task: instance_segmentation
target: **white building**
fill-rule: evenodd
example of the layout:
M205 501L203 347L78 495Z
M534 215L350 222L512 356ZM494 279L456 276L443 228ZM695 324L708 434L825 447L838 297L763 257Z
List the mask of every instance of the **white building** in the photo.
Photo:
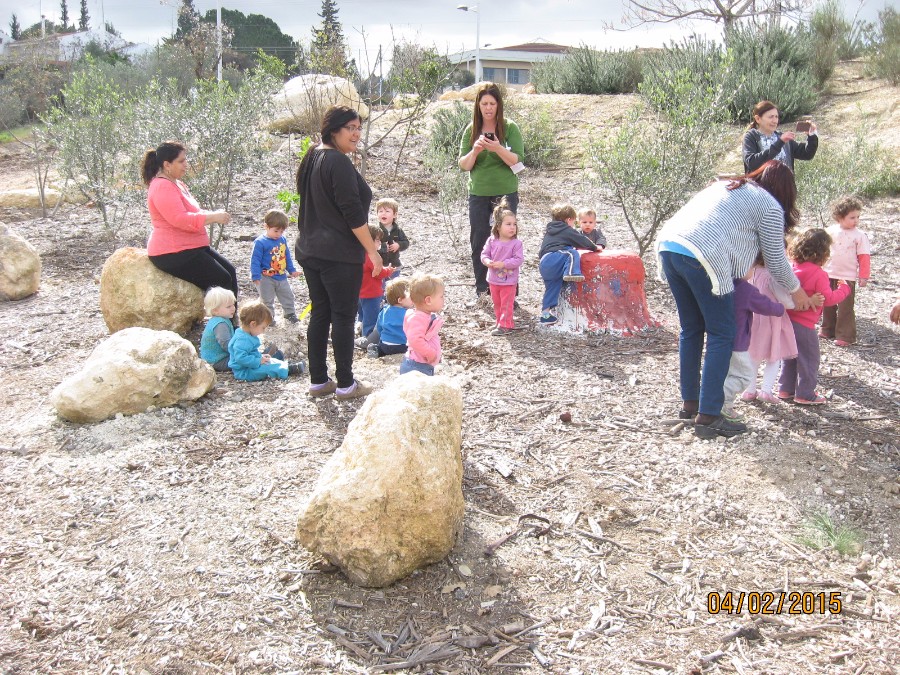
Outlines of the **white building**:
M4 54L9 44L13 42L10 36L4 31L0 28L0 57Z

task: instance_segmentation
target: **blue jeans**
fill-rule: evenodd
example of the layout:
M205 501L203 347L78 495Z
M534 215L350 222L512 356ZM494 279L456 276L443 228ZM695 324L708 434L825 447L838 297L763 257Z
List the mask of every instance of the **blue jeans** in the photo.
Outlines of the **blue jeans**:
M487 280L487 268L481 263L481 253L486 242L491 234L493 210L505 196L511 212L517 212L518 200L518 192L514 192L507 195L487 196L468 195L468 211L470 226L470 243L472 251L472 258L473 270L476 282L476 293L480 295L489 291L489 286Z
M401 375L408 372L417 371L429 376L434 376L434 366L424 363L412 360L408 357L403 359L400 366L400 373Z
M358 319L362 324L362 336L367 338L376 325L377 320L382 304L382 297L374 298L360 298L358 304Z
M661 264L676 305L681 326L679 342L681 397L683 401L699 401L699 413L707 415L720 416L724 401L724 384L729 368L736 328L733 293L722 296L713 295L710 277L699 261L691 257L663 250L660 254ZM706 358L702 360L704 341L706 334Z
M545 290L542 303L542 312L557 306L563 283L562 277L566 275L581 275L580 254L572 246L560 250L547 253L540 259L539 271L545 285Z

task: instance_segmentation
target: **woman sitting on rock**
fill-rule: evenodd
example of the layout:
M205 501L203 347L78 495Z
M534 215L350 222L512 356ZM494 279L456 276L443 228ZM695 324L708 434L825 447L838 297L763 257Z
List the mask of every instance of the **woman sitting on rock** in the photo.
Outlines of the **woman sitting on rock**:
M166 141L156 148L146 151L141 164L141 176L148 189L147 203L151 219L152 231L147 244L148 257L154 266L169 274L194 284L204 291L216 286L230 289L236 298L238 294L237 274L234 266L211 247L206 225L212 223L228 224L232 218L226 211L207 211L202 209L181 180L187 169L186 148L178 142Z

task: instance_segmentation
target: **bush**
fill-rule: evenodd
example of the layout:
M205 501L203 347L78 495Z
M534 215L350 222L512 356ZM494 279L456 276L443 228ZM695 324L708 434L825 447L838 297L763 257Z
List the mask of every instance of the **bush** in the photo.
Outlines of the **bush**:
M532 72L532 81L538 90L545 93L582 94L614 94L635 92L641 79L642 59L636 50L598 51L583 45L569 51L565 56L553 58L535 65Z
M718 45L701 37L694 36L683 40L681 44L673 43L646 59L644 65L644 77L640 87L642 93L650 91L654 92L651 104L655 110L665 113L678 109L682 104L681 96L684 85L683 78L688 78L692 89L700 91L715 91L722 88L723 55Z
M797 185L801 211L815 215L822 225L830 221L829 204L841 194L855 194L866 197L900 194L900 170L895 165L893 156L877 144L867 141L864 132L859 132L853 142L845 145L826 143L820 145L814 160L795 162Z
M525 151L524 164L530 168L543 169L551 168L559 164L560 158L560 147L558 141L558 125L550 112L549 105L523 107L520 97L513 96L505 99L504 113L508 119L512 119L519 127L522 134Z
M468 174L460 170L457 162L461 136L472 117L472 108L456 100L450 107L441 109L436 112L425 155L425 166L428 171L431 181L438 194L438 207L442 217L443 224L452 245L458 249L462 241L461 232L462 228L454 225L453 214L461 210L467 194L467 186Z
M889 7L879 13L879 36L872 62L873 73L877 76L888 80L893 84L900 84L900 14L894 9Z

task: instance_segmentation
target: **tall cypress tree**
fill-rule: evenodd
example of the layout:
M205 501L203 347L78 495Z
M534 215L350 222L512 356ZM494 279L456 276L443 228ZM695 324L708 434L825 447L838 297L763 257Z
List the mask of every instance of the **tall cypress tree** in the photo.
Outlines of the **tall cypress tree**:
M346 57L347 46L338 17L338 10L335 0L322 0L322 9L319 15L322 20L321 26L313 29L312 34L313 38L310 50L310 67L315 72L336 75L344 77L348 75L348 61Z
M83 31L88 30L89 26L89 16L87 6L87 0L81 0L80 5L80 14L78 28Z
M174 38L179 41L183 41L194 29L199 24L200 18L199 14L193 4L193 0L182 0L182 5L179 10L178 17L177 28Z
M61 0L60 15L61 30L65 31L68 29L69 19L68 9L67 4L67 0Z
M21 25L20 25L16 14L14 13L11 18L10 25L10 35L13 40L18 40L21 35Z

